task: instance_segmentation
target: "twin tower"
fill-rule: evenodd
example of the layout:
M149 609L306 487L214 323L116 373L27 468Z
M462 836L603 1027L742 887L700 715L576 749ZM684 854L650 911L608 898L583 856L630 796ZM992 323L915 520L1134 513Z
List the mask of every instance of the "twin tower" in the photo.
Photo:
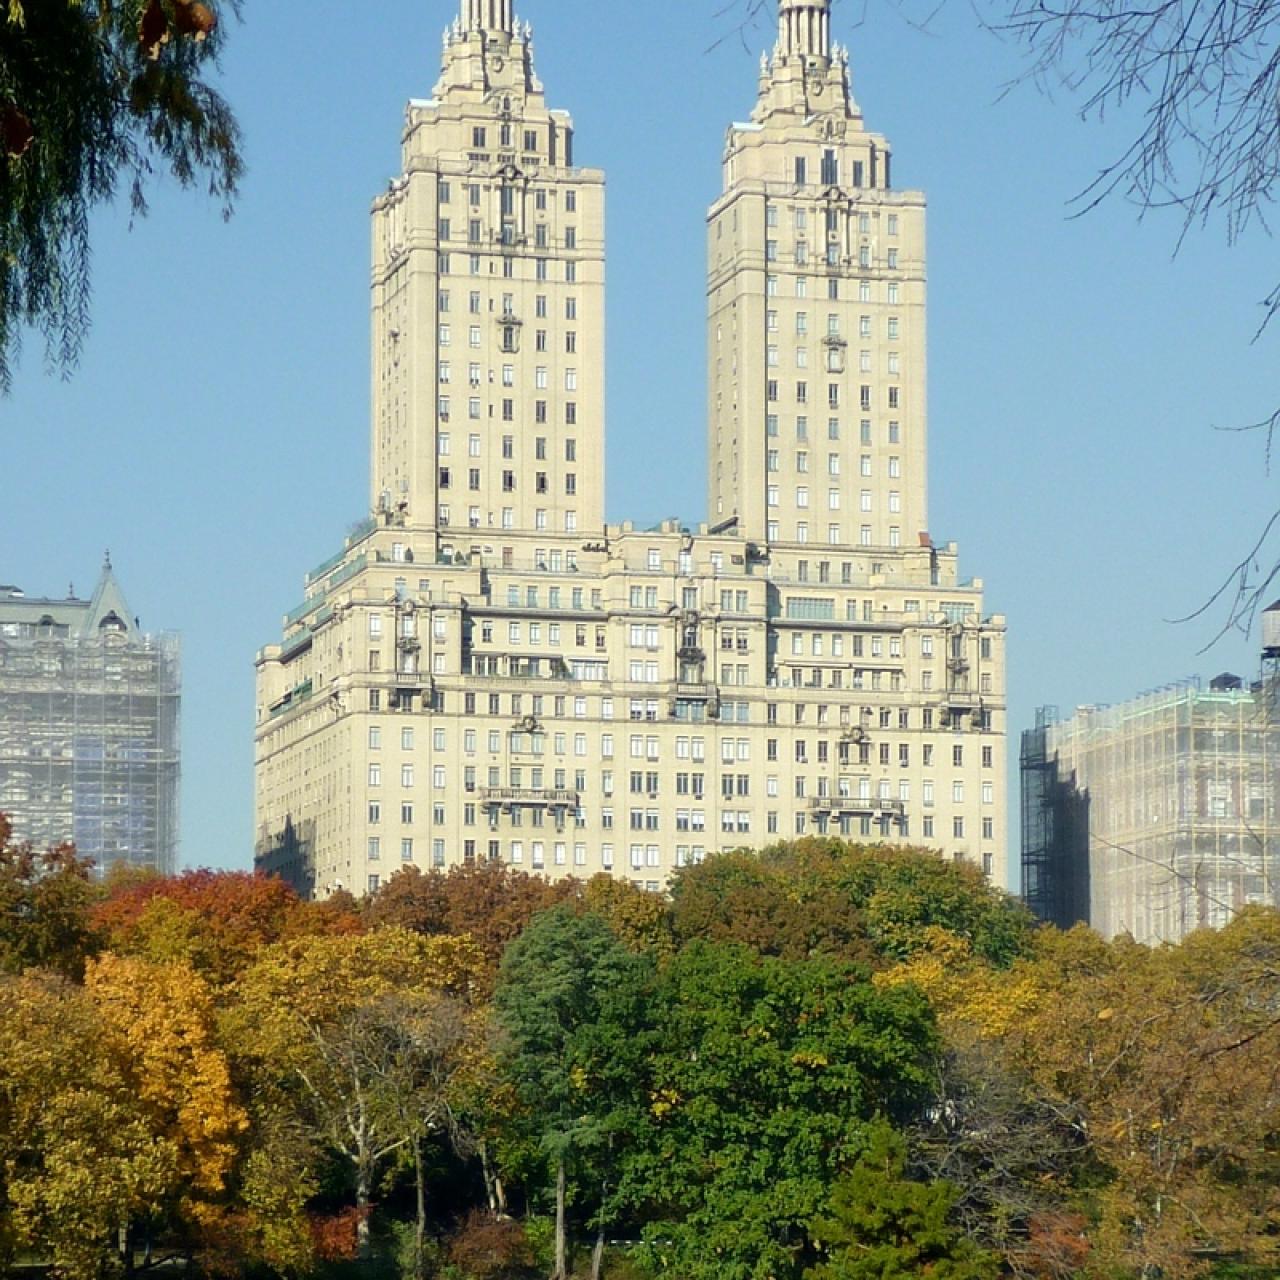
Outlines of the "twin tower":
M604 174L575 164L572 119L548 106L534 67L531 29L514 16L511 0L467 0L443 37L443 71L431 100L410 102L403 144L403 174L374 207L372 504L436 531L452 550L506 532L580 539L604 527ZM723 192L708 217L709 522L761 545L893 548L917 544L926 529L924 197L892 190L889 146L867 130L851 93L848 52L831 42L829 0L782 0L777 45L761 62L757 103L749 123L730 128L724 156Z
M935 848L1004 882L1006 863L1004 619L983 615L981 580L959 578L955 546L930 537L926 503L924 198L892 189L889 144L866 128L851 92L848 53L831 40L829 0L781 0L777 43L761 60L755 110L727 133L721 193L707 215L708 517L693 528L673 519L649 530L605 522L605 310L604 173L577 163L571 116L549 107L534 67L532 31L507 0L465 0L443 35L441 75L430 99L410 101L403 136L403 172L373 204L371 515L306 580L305 596L257 660L256 794L259 867L312 894L374 891L400 868L496 862L546 875L619 874L656 891L674 871L715 851L813 834Z

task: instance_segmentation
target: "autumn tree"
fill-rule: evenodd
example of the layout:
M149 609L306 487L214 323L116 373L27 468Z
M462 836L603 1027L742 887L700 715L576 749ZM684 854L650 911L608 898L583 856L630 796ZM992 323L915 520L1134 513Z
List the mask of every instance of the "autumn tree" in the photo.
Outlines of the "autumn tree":
M224 1021L224 1036L237 1047L255 1103L255 1125L267 1140L283 1113L309 1137L316 1155L334 1151L350 1170L354 1188L361 1253L367 1252L375 1179L389 1158L426 1134L438 1119L437 1101L426 1100L440 1080L431 1056L446 1052L443 1043L428 1040L420 1024L440 1015L440 996L465 997L481 967L477 951L468 941L444 937L428 938L390 926L365 935L306 937L268 947L235 985L236 1002Z
M124 1238L123 1267L131 1271L133 1230L142 1221L159 1225L194 1251L207 1227L215 1226L224 1208L226 1184L245 1117L235 1101L226 1060L215 1044L210 994L197 975L182 965L158 966L108 957L90 963L83 988L48 975L0 980L0 1219L9 1225L9 1242L47 1257L68 1280L94 1280L121 1262L117 1241Z
M644 889L628 880L602 873L588 880L582 887L580 902L581 908L602 918L616 937L631 949L661 957L669 955L674 948L668 903L664 895Z
M979 959L1005 965L1027 948L1032 928L1031 916L1015 899L991 886L976 867L945 862L929 851L853 844L835 839L814 837L772 845L760 852L725 853L678 872L671 886L673 927L678 940L740 941L763 953L795 958L822 953L860 962L893 963L927 947L938 928L965 942Z
M364 918L371 929L388 923L428 936L469 936L487 963L479 978L483 993L491 991L504 950L536 914L567 900L576 899L581 889L580 882L570 878L554 882L496 862L458 865L446 871L434 870L424 873L416 867L403 868L365 901Z
M236 0L70 0L10 0L0 18L0 389L8 387L23 326L35 326L44 332L50 364L66 373L76 362L88 323L90 281L89 216L93 208L126 190L135 215L145 212L144 182L156 169L166 169L184 186L203 181L228 210L242 172L239 131L233 113L206 78L224 39L225 25L217 19L239 11Z
M82 972L85 960L98 946L98 936L91 919L91 908L98 894L92 879L92 861L78 856L70 844L38 852L26 843L14 842L10 820L0 812L0 973L19 973L29 968L45 968L77 978Z
M1254 1266L1274 1266L1280 1258L1280 1168L1273 1141L1280 1128L1280 1083L1274 1071L1280 1048L1280 912L1248 910L1221 931L1197 933L1180 947L1149 950L1124 939L1108 945L1081 927L1066 934L1044 933L1032 964L1046 993L1036 1009L1011 1032L1011 1044L1021 1066L1048 1096L1072 1111L1105 1178L1090 1197L1096 1219L1091 1234L1098 1263L1113 1270L1185 1280L1208 1272L1215 1258L1233 1258Z
M109 877L107 897L93 911L93 922L109 950L156 960L182 959L216 985L225 985L251 965L264 947L291 938L353 934L363 928L357 915L328 903L302 903L293 889L281 880L247 873L195 870L173 877L133 877L113 883Z

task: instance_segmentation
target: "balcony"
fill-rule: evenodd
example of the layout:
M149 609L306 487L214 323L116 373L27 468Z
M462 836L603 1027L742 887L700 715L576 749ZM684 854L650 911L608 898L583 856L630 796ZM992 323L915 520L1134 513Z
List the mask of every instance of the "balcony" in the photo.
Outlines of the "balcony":
M904 813L904 802L900 800L863 797L817 796L809 798L808 807L811 812L821 813L846 814L857 816L878 816L889 815L900 820Z
M559 808L577 808L579 804L579 793L571 790L499 787L482 787L479 791L480 805L508 807L517 806Z
M711 700L717 698L717 686L712 683L700 682L696 683L686 682L678 682L676 686L676 697L684 699Z

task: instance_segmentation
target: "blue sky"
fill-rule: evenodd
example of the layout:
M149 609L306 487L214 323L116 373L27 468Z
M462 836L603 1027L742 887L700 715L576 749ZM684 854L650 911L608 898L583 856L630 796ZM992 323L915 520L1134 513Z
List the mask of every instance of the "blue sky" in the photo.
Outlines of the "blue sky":
M1113 203L1073 220L1067 203L1127 141L1122 121L1080 122L1068 97L1050 101L1028 87L1000 92L1022 67L1019 50L979 27L969 6L954 4L922 31L898 6L838 0L833 30L851 48L855 91L870 125L893 142L895 183L929 195L931 531L960 543L963 573L985 579L990 609L1009 616L1011 753L1038 705L1115 701L1189 673L1256 672L1256 640L1229 638L1199 657L1222 615L1181 627L1165 621L1197 606L1251 542L1277 495L1257 437L1213 430L1252 421L1274 406L1277 336L1250 344L1275 268L1272 242L1256 232L1229 249L1217 228L1193 234L1175 257L1179 220ZM374 5L252 0L226 51L223 84L244 125L249 168L235 218L225 225L207 198L156 183L150 217L131 228L125 209L105 210L96 222L94 326L78 373L66 384L45 374L37 338L29 340L12 396L0 402L0 577L38 594L89 588L107 546L134 609L149 629L181 631L185 646L183 862L247 868L252 848L253 656L301 596L303 573L332 552L367 505L368 202L397 170L403 103L432 89L451 0L380 0ZM704 210L717 193L724 126L751 110L759 52L772 41L771 25L709 49L726 27L719 0L526 0L549 102L575 114L578 160L608 171L609 519L704 518Z

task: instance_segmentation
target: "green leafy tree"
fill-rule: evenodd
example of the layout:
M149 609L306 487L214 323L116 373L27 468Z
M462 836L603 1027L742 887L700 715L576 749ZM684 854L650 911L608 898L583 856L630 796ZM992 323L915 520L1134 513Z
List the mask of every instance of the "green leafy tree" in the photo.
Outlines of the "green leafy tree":
M554 1179L555 1221L554 1280L567 1277L567 1224L573 1179L591 1189L581 1194L593 1204L597 1235L594 1269L599 1269L606 1223L617 1204L615 1188L622 1149L636 1136L644 1108L636 1090L645 1042L645 997L651 962L627 949L598 916L576 913L567 904L537 916L505 953L494 999L498 1022L507 1039L502 1060Z
M65 373L76 363L88 322L90 288L89 217L92 208L127 188L134 213L145 213L144 182L156 168L165 168L185 186L203 179L228 210L242 171L239 131L231 109L204 78L224 38L211 0L10 0L0 18L0 388L8 387L23 326L35 326L45 334L50 362ZM240 0L221 0L223 12L238 13Z
M949 1220L957 1195L946 1181L918 1182L905 1177L906 1144L900 1134L881 1121L870 1129L867 1148L850 1172L834 1185L828 1210L812 1224L812 1233L826 1260L804 1272L807 1280L914 1280L923 1275L935 1280L994 1280L1001 1273L998 1255L982 1250Z
M757 854L744 851L723 854L679 872L672 885L672 924L679 943L697 939L744 942L760 953L795 958L823 954L860 962L893 963L929 948L939 928L967 943L977 959L1005 967L1030 947L1033 918L1015 898L989 885L976 866L946 862L928 850L859 845L832 838L813 837L772 845Z
M856 967L829 958L795 962L759 956L743 945L696 943L687 946L662 972L654 1009L656 1043L649 1069L650 1120L642 1149L628 1161L628 1190L646 1222L647 1258L656 1271L689 1280L779 1280L800 1275L809 1248L808 1225L825 1205L832 1181L863 1150L865 1126L878 1114L906 1118L916 1111L928 1088L928 1061L937 1039L925 999L911 987L877 990Z

